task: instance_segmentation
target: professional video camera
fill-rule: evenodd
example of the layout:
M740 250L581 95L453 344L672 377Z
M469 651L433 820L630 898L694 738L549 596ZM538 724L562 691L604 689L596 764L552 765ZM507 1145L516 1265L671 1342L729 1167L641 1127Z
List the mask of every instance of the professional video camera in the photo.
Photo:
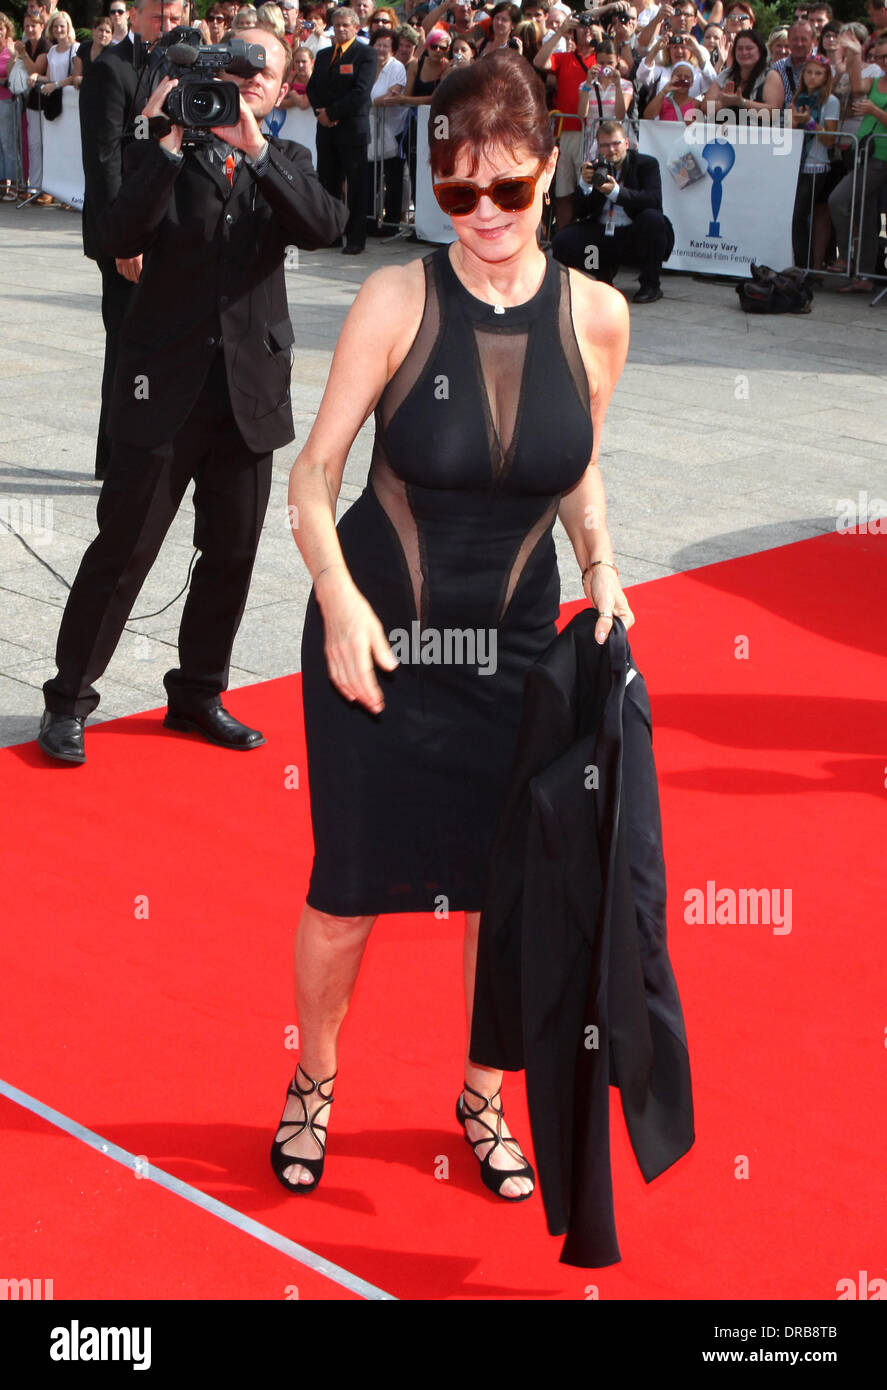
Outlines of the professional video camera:
M219 73L224 71L247 78L264 69L266 58L264 47L234 37L218 45L203 45L200 28L179 25L157 41L149 61L153 87L164 76L177 78L179 83L167 96L163 109L170 122L184 128L183 144L196 145L207 143L212 139L211 126L236 126L240 117L239 89L235 83L216 80Z

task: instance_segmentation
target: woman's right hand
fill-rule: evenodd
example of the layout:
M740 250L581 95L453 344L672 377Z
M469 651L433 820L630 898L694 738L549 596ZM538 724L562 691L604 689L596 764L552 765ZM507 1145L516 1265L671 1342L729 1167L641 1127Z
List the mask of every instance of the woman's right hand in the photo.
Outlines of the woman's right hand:
M324 649L330 680L347 700L363 704L373 713L380 713L386 704L375 673L374 662L385 670L395 670L399 663L392 651L381 623L372 608L347 575L344 565L332 565L327 575L322 573L315 582L315 594L323 619L325 634Z

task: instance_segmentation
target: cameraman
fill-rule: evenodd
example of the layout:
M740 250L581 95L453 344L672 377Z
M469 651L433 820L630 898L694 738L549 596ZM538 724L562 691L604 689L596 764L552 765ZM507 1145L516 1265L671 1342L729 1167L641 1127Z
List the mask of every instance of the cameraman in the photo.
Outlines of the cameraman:
M107 418L118 348L117 343L120 326L131 301L133 285L132 268L103 254L97 230L98 217L113 201L120 188L123 165L123 143L136 109L135 102L152 43L181 23L182 0L135 0L130 16L131 28L94 63L87 66L80 89L79 111L84 179L82 230L84 255L97 263L102 279L101 310L106 336L100 412L95 457L95 477L103 480L107 475L111 451L107 428Z
M651 303L663 297L660 285L661 266L673 249L674 235L671 224L662 211L661 177L657 159L629 149L625 132L619 121L607 120L599 125L597 137L600 161L583 164L575 197L576 222L556 233L551 246L554 258L569 266L594 273L597 278L611 284L621 263L639 266L640 287L633 297L633 303Z
M273 450L294 439L290 394L292 327L288 314L283 265L288 245L312 249L330 244L345 227L346 208L322 189L303 146L262 136L260 124L286 90L283 80L290 58L288 46L271 31L253 29L249 38L265 48L266 66L247 77L224 75L239 88L240 118L236 126L214 127L212 144L183 147L183 127L169 124L161 107L178 80L163 76L142 110L143 117L158 121L157 138L135 138L126 149L121 190L97 222L104 255L130 262L137 283L120 334L109 416L113 463L97 504L98 535L85 553L65 606L57 644L58 675L44 684L46 707L37 741L45 752L63 761L83 762L83 723L100 699L92 684L104 671L190 481L194 478L195 546L201 551L182 614L178 642L180 667L163 677L168 699L167 727L196 732L224 747L245 751L265 742L261 734L232 719L220 702L227 685L231 652L244 607L270 489Z

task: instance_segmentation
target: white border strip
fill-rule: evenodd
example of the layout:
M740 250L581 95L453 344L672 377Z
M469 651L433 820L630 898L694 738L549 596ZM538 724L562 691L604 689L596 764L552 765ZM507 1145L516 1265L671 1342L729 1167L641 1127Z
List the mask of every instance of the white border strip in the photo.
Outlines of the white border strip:
M163 1170L146 1164L139 1158L0 1078L0 1094L34 1113L104 1155L163 1187L249 1235L291 1257L307 1267L366 1299L397 1301L395 1297L264 1225Z

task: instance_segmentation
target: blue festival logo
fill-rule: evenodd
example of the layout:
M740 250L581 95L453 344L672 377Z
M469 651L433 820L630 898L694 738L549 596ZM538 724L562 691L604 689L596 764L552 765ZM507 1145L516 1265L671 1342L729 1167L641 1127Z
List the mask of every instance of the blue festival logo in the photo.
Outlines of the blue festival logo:
M286 111L279 107L274 107L266 117L264 123L266 133L275 139L278 135L286 119Z
M735 162L736 152L732 144L725 140L717 139L706 144L701 152L713 184L711 195L712 218L709 228L709 236L720 237L720 225L718 219L723 193L723 182Z

